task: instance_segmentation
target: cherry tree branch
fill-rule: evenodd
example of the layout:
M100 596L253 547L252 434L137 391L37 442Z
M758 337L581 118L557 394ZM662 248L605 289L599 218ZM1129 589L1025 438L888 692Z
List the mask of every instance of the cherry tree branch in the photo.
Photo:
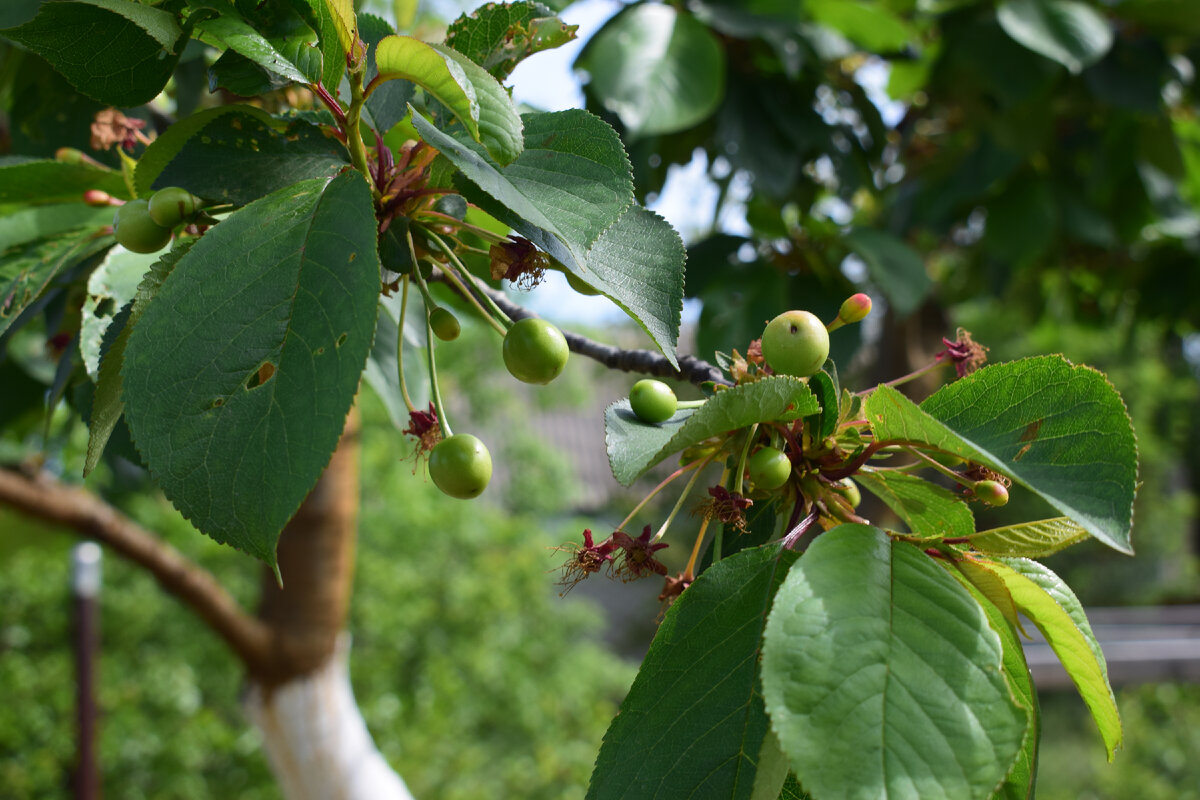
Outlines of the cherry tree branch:
M725 385L732 385L717 366L690 355L678 355L678 371L660 352L644 349L624 349L602 343L565 329L563 333L571 351L597 361L608 368L660 377L672 378L698 385L708 382ZM524 318L537 316L535 313L512 301L502 292L476 283L473 289L485 294L506 314L515 321ZM429 280L445 282L440 270L435 270Z
M100 498L79 488L68 486L43 473L31 476L9 469L0 469L0 503L36 518L65 527L82 536L95 539L123 557L149 571L163 588L197 613L238 655L251 671L270 660L272 636L268 626L245 611L212 575L166 543L124 516Z

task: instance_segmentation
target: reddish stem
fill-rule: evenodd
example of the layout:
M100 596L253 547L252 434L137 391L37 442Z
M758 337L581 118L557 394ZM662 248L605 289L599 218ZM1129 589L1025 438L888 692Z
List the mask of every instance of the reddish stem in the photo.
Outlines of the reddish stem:
M332 113L340 126L344 126L346 121L346 115L339 102L328 91L321 83L310 84L310 87L321 101Z

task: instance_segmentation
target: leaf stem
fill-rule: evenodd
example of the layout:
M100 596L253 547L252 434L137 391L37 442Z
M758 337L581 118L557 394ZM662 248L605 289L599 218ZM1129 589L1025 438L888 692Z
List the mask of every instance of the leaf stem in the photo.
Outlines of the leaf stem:
M703 469L698 467L690 478L679 498L666 519L655 534L651 541L652 543L657 542L664 536L674 518L676 517L699 477ZM711 458L701 462L702 466L707 464Z
M687 471L697 469L703 462L696 461L684 466L672 473L664 479L631 510L627 516L616 526L615 530L623 530L642 508L654 497L671 482Z
M441 237L424 225L420 227L426 233L438 248L454 263L455 267L463 273L462 280L471 282L474 287L475 277L471 274ZM480 292L483 301L491 312L493 318L503 326L505 332L512 326L513 320L499 308L486 292ZM449 278L456 277L448 270L444 270ZM466 288L456 282L461 291L466 292ZM467 297L472 297L473 293L467 291Z
M409 285L409 275L404 275L402 281L402 293L401 300L402 304L399 321L396 348L396 356L400 390L406 406L411 414L416 411L407 389L403 363L404 333L407 309Z
M361 135L361 112L365 100L363 89L364 68L360 65L349 71L348 76L351 94L351 101L341 125L346 137L347 146L353 165L368 181L375 201L380 200L381 194L367 161L366 148Z

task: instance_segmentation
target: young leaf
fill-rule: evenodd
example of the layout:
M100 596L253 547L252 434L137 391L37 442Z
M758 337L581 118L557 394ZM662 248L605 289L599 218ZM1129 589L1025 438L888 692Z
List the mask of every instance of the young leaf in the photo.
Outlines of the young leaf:
M110 236L96 236L94 232L85 230L67 233L52 239L30 242L7 251L0 260L0 335L4 334L26 308L38 299L57 275L112 245Z
M133 0L80 0L42 3L36 17L17 27L0 30L0 35L21 44L44 58L80 93L104 103L125 107L142 105L157 96L170 78L179 59L182 31L173 14Z
M205 199L242 205L303 179L331 177L350 163L346 149L311 123L298 119L283 122L248 106L235 106L203 112L171 128L148 147L135 172L135 184L142 195L151 189L177 185Z
M1100 60L1111 48L1114 36L1106 19L1090 5L1076 0L1006 0L997 7L996 14L1001 27L1012 39L1031 50L1064 65L1073 73L1079 73L1086 67Z
M1002 579L1018 609L1037 626L1057 656L1090 710L1097 724L1111 761L1123 738L1120 716L1108 679L1105 658L1076 596L1059 577L1038 562L1022 559L1006 559L1001 562L979 562Z
M672 797L750 798L754 787L757 765L768 731L759 688L758 653L767 611L780 581L797 556L791 552L780 553L778 546L763 546L723 559L697 578L667 612L635 681L604 739L587 794L588 800L631 800Z
M1021 523L978 532L971 536L971 545L975 550L992 555L1029 558L1042 558L1053 554L1087 538L1088 532L1065 516L1033 522Z
M483 5L467 15L461 16L447 28L446 44L481 66L499 81L503 81L521 61L534 53L561 46L574 39L578 26L565 24L555 16L553 11L540 3L520 1L502 4L496 3Z
M330 181L311 179L280 190L237 211L206 233L175 267L130 334L122 375L127 419L133 438L165 495L202 531L273 564L278 534L324 469L338 441L372 342L379 285L375 221L370 193L361 175L348 171Z
M196 240L184 240L160 258L151 256L152 262L141 277L134 294L105 329L99 351L99 361L90 417L88 421L89 437L83 474L85 478L95 469L111 436L124 412L125 403L122 397L121 374L126 349L131 331L140 319L148 303L154 298L166 277Z
M718 392L697 409L679 412L665 422L650 426L637 418L626 399L613 404L606 411L606 436L610 465L617 480L627 486L648 469L674 453L712 437L743 428L758 422L796 419L818 412L816 398L802 381L788 376L771 376L755 382L734 387Z
M1101 373L1087 367L1076 366L1055 355L988 366L939 390L918 407L893 388L882 385L870 394L863 409L879 439L929 444L1000 471L1036 493L1110 547L1131 554L1130 536L1137 473L1136 445L1132 427L1121 398Z
M487 72L456 51L441 45L432 45L408 36L393 35L383 38L374 49L379 80L404 79L420 86L454 114L475 141L481 142L496 163L503 165L511 163L522 150L522 123L506 91Z
M672 5L642 4L630 6L612 19L589 41L574 66L590 74L589 89L606 109L619 116L631 139L678 132L692 127L712 114L724 97L725 53L720 41L711 30L691 13L677 10Z
M973 513L963 499L947 489L916 476L903 473L876 471L861 471L853 476L862 486L877 496L902 519L912 533L920 538L937 539L970 536L975 530Z
M366 99L363 114L365 120L380 134L385 134L408 114L408 105L412 100L417 87L409 80L393 79L378 84ZM368 84L377 76L377 47L380 42L395 33L387 22L370 14L361 14L359 20L360 35L367 50L367 68L365 79Z
M819 536L791 571L777 595L765 632L762 674L764 699L773 727L802 784L817 797L845 797L850 786L855 797L928 797L987 798L1002 781L1021 749L1028 723L1026 713L1014 700L1002 671L1003 645L974 597L913 544L892 541L883 531L863 525L842 525Z
M350 34L350 26L345 15L347 5L351 16L354 10L347 0L296 0L307 5L306 23L318 34L322 60L321 83L329 92L335 92L340 85L346 69L346 58L354 39Z

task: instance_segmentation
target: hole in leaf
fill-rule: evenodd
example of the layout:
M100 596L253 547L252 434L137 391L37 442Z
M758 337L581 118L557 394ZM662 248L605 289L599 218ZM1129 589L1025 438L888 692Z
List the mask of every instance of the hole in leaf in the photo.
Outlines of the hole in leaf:
M105 318L111 316L114 312L115 308L115 304L112 298L105 298L98 302L94 313L97 318Z
M276 370L276 366L269 362L265 362L249 376L245 384L246 390L252 390L264 384L272 378Z
M224 405L225 400L221 397L217 397L212 401L211 406L213 408L218 408Z
M357 252L352 250L349 254L348 263L352 263L356 258L357 256Z
M314 353L314 355L323 355L325 351L325 347L318 347Z
M335 347L339 348L343 345L347 338L347 335L344 331L337 339L335 343Z

